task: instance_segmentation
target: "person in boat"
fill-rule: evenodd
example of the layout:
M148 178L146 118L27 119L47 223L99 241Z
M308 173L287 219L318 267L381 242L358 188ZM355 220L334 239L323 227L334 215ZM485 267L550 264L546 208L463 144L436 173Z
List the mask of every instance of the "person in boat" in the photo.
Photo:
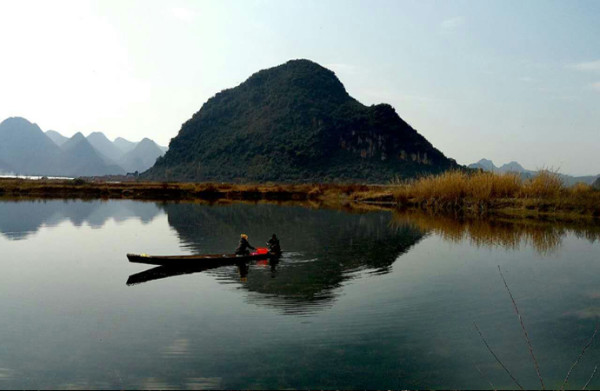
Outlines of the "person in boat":
M249 255L250 253L250 249L256 250L256 248L251 245L248 240L248 236L245 234L241 234L240 240L238 246L235 251L236 256L237 255Z
M271 253L277 255L281 254L281 249L279 240L276 235L277 234L273 234L271 239L269 239L266 243Z

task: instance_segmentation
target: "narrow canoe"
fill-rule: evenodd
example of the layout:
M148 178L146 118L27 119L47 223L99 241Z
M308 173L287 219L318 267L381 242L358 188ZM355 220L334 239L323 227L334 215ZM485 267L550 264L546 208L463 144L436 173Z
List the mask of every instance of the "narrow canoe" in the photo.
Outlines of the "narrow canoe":
M139 263L155 265L182 266L184 267L196 265L221 265L234 264L254 260L260 260L267 259L273 256L270 252L266 254L236 255L237 254L218 254L196 255L168 256L157 256L142 254L127 254L128 261L135 263Z

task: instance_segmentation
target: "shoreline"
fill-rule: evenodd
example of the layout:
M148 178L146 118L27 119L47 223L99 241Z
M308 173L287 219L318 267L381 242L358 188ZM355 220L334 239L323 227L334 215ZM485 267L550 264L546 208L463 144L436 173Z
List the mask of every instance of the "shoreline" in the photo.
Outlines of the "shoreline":
M592 189L578 190L563 189L555 194L533 196L527 195L509 197L505 194L477 197L470 194L443 192L436 194L420 194L418 185L426 179L412 183L381 185L343 184L256 184L153 182L131 181L121 182L77 179L73 180L48 179L32 180L28 179L0 178L0 200L61 199L125 199L155 201L202 201L211 203L248 202L303 202L330 207L358 209L418 210L432 214L477 217L490 217L600 221L600 191Z

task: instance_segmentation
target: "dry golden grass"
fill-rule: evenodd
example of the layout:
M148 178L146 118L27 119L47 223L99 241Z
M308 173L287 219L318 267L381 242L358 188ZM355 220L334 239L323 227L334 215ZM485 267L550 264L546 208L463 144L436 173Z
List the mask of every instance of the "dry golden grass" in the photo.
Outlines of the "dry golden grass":
M533 178L524 182L522 187L521 192L524 197L542 198L546 199L551 198L558 198L566 190L562 179L556 173L546 170L542 170Z
M402 199L413 198L422 201L433 201L443 203L459 203L466 199L477 201L489 201L493 199L510 198L517 196L523 187L523 183L520 177L514 174L497 174L486 172L469 173L462 171L451 171L435 176L428 176L407 184L398 186L393 191L395 196Z
M401 206L417 206L428 209L438 210L458 210L474 212L491 211L508 208L514 212L521 211L531 213L563 213L600 215L600 192L585 184L580 184L567 188L558 174L550 171L542 171L533 178L524 180L517 174L500 174L485 172L450 171L436 176L428 176L411 182L393 185L390 190L394 199ZM378 197L370 195L370 201ZM380 198L385 198L384 194L380 194ZM360 197L355 198L360 202Z
M198 183L123 182L44 180L0 179L0 196L7 197L50 198L124 198L154 200L190 200L203 199L214 203L218 200L277 201L310 201L314 203L345 206L350 203L381 205L392 208L418 208L437 213L461 213L482 215L491 214L542 216L552 215L564 218L576 218L580 216L591 216L600 217L600 192L585 184L567 188L557 173L542 171L534 178L526 180L515 174L499 174L484 172L451 171L435 176L429 176L408 182L384 185L342 184L244 184Z

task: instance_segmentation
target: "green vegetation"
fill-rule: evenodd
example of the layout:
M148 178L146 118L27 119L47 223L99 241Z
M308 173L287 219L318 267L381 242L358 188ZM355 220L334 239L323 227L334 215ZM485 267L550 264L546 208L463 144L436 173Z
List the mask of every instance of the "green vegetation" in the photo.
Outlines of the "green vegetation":
M279 66L256 73L239 86L221 92L207 101L197 113L183 125L177 137L172 140L166 155L158 160L153 168L143 175L144 179L173 181L282 182L308 183L313 182L340 182L385 183L397 176L408 178L458 167L454 161L447 158L397 115L393 108L386 104L367 107L350 97L333 72L307 60L295 60Z

